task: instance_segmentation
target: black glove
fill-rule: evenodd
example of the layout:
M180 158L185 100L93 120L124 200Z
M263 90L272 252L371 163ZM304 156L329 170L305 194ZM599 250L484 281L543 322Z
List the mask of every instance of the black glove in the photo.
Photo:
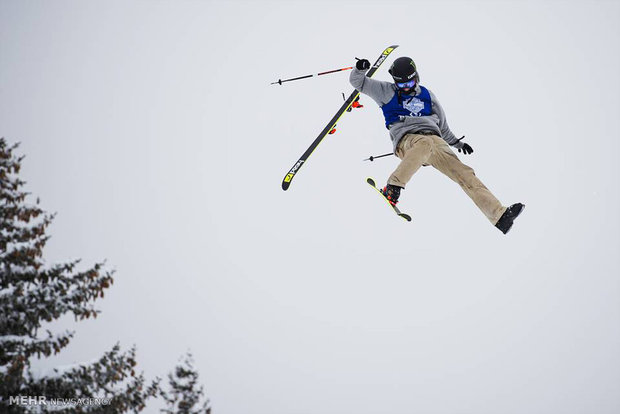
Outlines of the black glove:
M469 154L473 153L473 149L469 144L465 143L464 142L462 148L458 148L459 154L461 151L465 154Z
M368 70L370 67L370 62L366 59L358 59L358 61L356 63L356 68L359 70Z
M463 145L459 148L457 147L459 153L461 153L461 150L465 155L473 153L473 148L468 144L464 142L462 143ZM463 136L456 141L453 145L456 145L462 141L465 137L466 136Z

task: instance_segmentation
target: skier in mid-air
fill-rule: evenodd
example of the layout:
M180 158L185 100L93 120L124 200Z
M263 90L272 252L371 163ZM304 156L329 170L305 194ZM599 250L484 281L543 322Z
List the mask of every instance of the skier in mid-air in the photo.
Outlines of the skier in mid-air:
M365 73L371 66L369 61L365 59L358 60L350 76L350 82L355 89L371 97L382 109L392 142L395 155L402 160L400 164L388 179L387 185L380 191L394 207L398 201L400 193L416 171L422 166L431 165L457 183L492 223L505 234L510 230L516 217L523 211L525 205L518 203L505 208L500 202L476 176L472 168L462 163L449 146L453 146L465 154L473 153L472 147L461 139L457 139L448 126L444 112L437 99L431 91L419 84L419 76L414 61L408 57L400 57L394 61L389 71L395 83L380 81L366 77Z

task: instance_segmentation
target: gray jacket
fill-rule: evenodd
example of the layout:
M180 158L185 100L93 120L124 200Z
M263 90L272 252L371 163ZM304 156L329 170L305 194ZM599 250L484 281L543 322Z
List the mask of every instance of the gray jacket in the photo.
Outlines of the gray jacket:
M408 133L413 133L425 131L434 133L442 138L450 145L460 149L463 145L450 130L446 120L445 114L435 95L429 90L432 102L432 115L428 116L412 116L402 117L401 121L391 124L389 128L390 137L392 141L394 152L402 137ZM352 86L359 91L369 96L381 107L391 101L397 91L396 84L372 79L365 76L366 71L353 68L349 79ZM415 86L415 94L418 95L421 91L419 85Z

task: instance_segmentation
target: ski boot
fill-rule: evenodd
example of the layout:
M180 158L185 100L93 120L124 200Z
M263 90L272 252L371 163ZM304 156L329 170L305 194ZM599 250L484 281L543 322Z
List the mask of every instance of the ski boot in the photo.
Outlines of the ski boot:
M392 206L396 206L397 203L400 195L401 187L388 184L380 191Z
M507 209L497 222L495 226L496 227L506 235L511 228L515 219L521 214L525 206L521 203L516 203L507 208Z

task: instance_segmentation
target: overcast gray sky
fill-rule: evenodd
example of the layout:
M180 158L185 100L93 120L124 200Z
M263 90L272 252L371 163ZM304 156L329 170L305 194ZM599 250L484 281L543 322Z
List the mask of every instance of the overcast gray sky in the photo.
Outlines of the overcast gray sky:
M0 1L0 133L27 155L22 174L47 211L58 212L46 254L49 264L82 257L85 266L104 259L116 270L116 282L99 305L101 318L76 325L68 318L53 326L78 330L69 348L40 368L94 359L119 340L125 348L137 344L140 364L148 376L164 375L190 347L217 414L368 413L617 413L620 409L620 222L619 218L620 8L619 1L430 1L230 2L208 1L4 1ZM459 187L430 167L418 172L402 196L401 208L414 217L410 224L393 215L364 181L371 175L382 185L397 163L393 157L366 164L361 159L392 150L380 111L371 99L362 97L363 108L346 115L304 166L287 192L280 190L281 179L351 92L347 72L270 87L271 81L352 65L356 56L373 61L390 44L400 45L375 77L389 81L387 67L396 56L412 56L422 80L440 99L452 130L473 146L475 154L461 157L504 204L523 201L528 207L507 237L491 226Z

